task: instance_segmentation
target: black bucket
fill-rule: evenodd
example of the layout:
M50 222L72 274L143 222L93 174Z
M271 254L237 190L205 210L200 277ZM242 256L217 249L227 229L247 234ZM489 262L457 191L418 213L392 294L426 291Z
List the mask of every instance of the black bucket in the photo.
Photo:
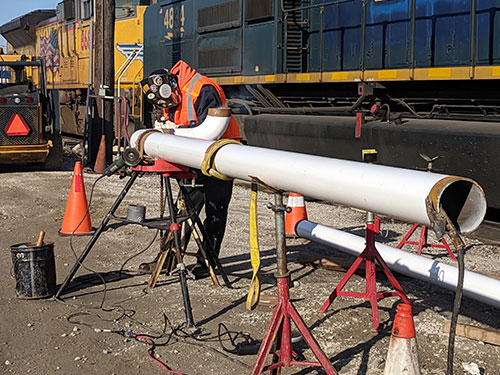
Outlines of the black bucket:
M37 246L32 243L24 243L11 246L11 253L13 265L13 270L16 282L16 294L19 299L34 299L50 297L54 295L56 290L56 277L54 255L54 242L48 242L41 246Z

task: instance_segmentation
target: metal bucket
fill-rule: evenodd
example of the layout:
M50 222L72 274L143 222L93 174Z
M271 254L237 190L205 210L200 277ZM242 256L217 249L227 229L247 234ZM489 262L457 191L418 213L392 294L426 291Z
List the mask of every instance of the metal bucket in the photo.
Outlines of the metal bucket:
M128 208L127 215L127 220L138 223L143 223L145 219L145 215L146 207L141 205L128 204Z
M19 299L33 299L50 297L55 294L56 288L56 277L54 255L54 242L46 242L43 246L37 246L32 243L24 243L11 246L11 253L13 265L13 271L16 282L16 294Z

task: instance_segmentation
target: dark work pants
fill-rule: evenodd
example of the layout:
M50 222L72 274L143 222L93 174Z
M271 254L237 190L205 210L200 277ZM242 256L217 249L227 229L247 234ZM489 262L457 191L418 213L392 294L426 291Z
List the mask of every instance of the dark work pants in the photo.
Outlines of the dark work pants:
M197 171L198 176L195 183L202 187L186 187L189 197L195 208L198 215L205 204L205 219L203 224L209 239L204 238L204 242L205 248L208 248L207 241L213 245L214 255L219 256L222 241L224 236L227 219L228 209L232 194L233 180L225 181L203 175L201 171ZM197 256L199 262L204 264L203 258L199 250Z

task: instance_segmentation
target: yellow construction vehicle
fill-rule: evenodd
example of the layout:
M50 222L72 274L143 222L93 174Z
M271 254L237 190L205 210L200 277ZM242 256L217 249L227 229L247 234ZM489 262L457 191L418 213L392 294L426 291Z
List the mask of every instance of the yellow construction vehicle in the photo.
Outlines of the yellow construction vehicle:
M0 165L11 164L29 164L36 163L47 169L56 169L60 167L62 162L62 150L60 134L53 128L53 116L47 95L44 64L42 59L15 55L0 55Z

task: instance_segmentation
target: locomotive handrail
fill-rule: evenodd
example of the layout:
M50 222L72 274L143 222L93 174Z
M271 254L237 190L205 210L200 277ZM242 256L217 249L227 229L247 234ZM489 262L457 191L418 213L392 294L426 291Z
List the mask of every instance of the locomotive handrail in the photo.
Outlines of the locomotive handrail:
M134 50L130 55L125 62L126 64L128 60L128 62L123 69L120 74L117 80L117 90L119 96L120 94L121 84L121 80L124 74L125 74L132 64L137 58L142 51L143 50L143 46L142 44L141 48ZM117 71L120 72L120 71L121 70ZM122 68L121 66L120 69ZM116 73L115 76L116 78Z
M319 4L310 5L302 7L298 7L286 10L284 7L283 0L281 0L280 3L281 11L284 13L294 12L304 10L323 7L325 6L336 5L343 3L352 2L352 0L341 0L329 2L327 2Z
M118 69L115 74L115 79L117 75L121 73L122 69L129 61L133 56L134 58L142 51L143 47L142 45L141 48L139 50L135 49L132 52L126 59Z

